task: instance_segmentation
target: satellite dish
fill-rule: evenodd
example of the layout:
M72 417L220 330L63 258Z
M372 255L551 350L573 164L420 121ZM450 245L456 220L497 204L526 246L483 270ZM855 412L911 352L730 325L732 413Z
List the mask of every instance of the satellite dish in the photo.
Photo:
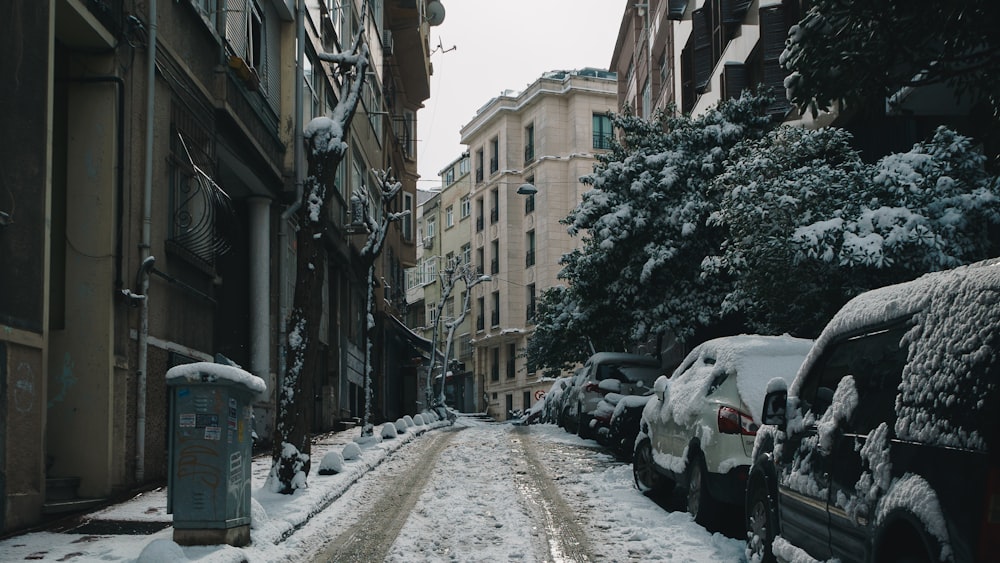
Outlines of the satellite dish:
M425 20L429 23L430 26L435 26L439 25L444 21L445 15L445 9L439 0L432 0L427 4Z

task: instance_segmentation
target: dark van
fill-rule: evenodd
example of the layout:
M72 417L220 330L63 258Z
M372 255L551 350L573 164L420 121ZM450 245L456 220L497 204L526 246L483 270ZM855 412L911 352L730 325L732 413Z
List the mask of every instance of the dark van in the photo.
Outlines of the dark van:
M1000 261L995 259L867 292L847 303L823 331L790 386L779 380L770 381L762 415L763 427L757 434L746 495L748 558L752 561L794 561L817 560L915 562L1000 560L1000 309Z

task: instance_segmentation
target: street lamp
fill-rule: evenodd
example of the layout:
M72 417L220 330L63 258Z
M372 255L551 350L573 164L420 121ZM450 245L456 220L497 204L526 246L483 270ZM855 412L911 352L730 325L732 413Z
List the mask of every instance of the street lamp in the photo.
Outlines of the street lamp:
M516 193L520 195L535 195L539 190L532 184L528 183L524 183L517 188Z

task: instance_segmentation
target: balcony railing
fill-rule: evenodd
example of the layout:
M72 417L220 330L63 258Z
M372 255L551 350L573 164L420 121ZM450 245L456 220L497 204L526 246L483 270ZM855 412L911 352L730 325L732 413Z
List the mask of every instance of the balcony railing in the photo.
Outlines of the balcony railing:
M526 319L528 323L534 323L535 319L536 311L536 307L534 303L530 303L526 308Z
M530 267L535 265L535 250L529 250L526 254L526 267Z
M499 169L499 164L498 159L494 158L493 157L490 161L490 173L492 174L496 173Z
M495 275L499 273L499 259L495 258L491 260L491 275Z
M516 368L514 360L508 360L506 364L506 377L509 379L513 379L516 374Z
M611 149L611 135L604 133L593 133L593 148L600 149Z
M482 314L477 316L476 325L477 331L483 331L485 328L485 318Z
M479 216L476 220L476 228L477 232L483 230L484 228L484 218L483 216Z
M491 224L495 224L499 219L499 208L492 208L490 212L490 220Z
M491 381L499 381L500 377L500 373L499 364L495 363L491 366Z
M494 310L491 315L491 325L492 327L496 327L500 325L500 314L499 310Z
M476 183L478 184L483 182L484 178L484 172L482 167L476 169L475 178Z
M534 194L526 196L525 203L525 214L532 213L535 209L535 198Z
M533 145L527 145L524 150L525 165L529 164L534 161L534 149Z

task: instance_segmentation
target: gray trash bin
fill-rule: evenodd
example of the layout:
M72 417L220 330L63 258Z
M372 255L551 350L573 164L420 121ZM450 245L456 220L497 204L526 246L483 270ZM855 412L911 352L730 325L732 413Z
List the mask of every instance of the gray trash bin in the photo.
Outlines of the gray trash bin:
M235 366L206 362L176 366L167 371L166 381L171 390L171 412L169 434L168 512L173 514L174 541L181 545L246 545L250 540L252 440L251 433L252 402L257 395L266 391L266 385L262 379Z

